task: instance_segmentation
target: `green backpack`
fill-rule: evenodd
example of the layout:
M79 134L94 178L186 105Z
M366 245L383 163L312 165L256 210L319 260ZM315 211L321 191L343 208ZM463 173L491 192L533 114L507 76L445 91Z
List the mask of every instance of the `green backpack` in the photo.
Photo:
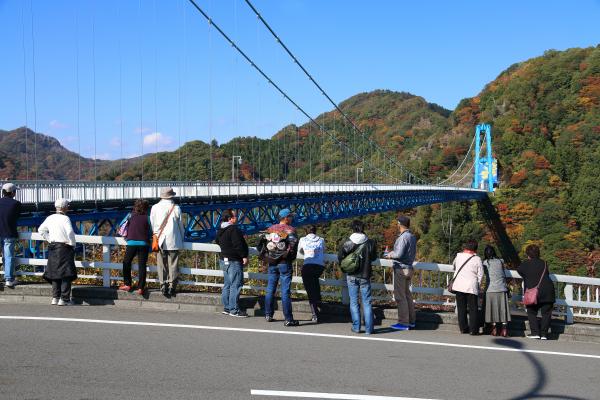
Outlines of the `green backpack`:
M354 251L345 257L340 263L340 267L343 272L347 274L352 274L356 272L360 269L362 261L362 250L366 242L357 247Z

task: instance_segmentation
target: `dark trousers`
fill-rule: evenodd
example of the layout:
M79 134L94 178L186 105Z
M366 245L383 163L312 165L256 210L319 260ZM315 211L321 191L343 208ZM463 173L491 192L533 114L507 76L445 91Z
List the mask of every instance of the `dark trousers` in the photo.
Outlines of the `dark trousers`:
M134 257L138 256L138 288L142 289L145 288L146 282L146 269L149 251L149 246L126 246L126 250L123 262L123 277L125 285L132 286L131 267Z
M64 301L69 301L71 297L71 280L57 279L56 280L52 280L52 284L53 298L60 298Z
M306 264L302 266L301 273L303 284L306 290L310 305L318 305L321 301L321 295L320 284L319 279L322 274L324 270L324 266L313 264Z
M456 294L456 305L458 316L458 320L460 331L463 332L477 333L479 331L478 316L478 296L473 294L458 292ZM467 310L468 312L468 324L467 321Z
M527 314L530 326L531 335L538 336L547 336L550 327L553 305L553 303L543 303L539 304L527 306ZM541 327L540 325L540 321L537 316L539 311L541 311Z

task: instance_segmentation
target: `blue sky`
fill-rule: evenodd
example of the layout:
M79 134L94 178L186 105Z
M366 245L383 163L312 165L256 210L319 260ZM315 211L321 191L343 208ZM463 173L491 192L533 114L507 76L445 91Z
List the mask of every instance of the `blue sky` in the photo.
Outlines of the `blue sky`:
M187 0L51 0L0 0L0 130L26 125L58 138L63 145L88 157L109 158L129 157L158 150L173 150L182 142L196 139L226 141L237 135L268 137L289 123L304 123L306 119L288 104L208 25ZM253 0L254 5L332 98L339 102L357 93L377 89L408 91L452 110L463 97L472 97L509 65L541 54L546 50L599 45L600 0L559 1L457 1ZM271 37L243 0L196 0L199 5L279 84L313 116L332 108Z

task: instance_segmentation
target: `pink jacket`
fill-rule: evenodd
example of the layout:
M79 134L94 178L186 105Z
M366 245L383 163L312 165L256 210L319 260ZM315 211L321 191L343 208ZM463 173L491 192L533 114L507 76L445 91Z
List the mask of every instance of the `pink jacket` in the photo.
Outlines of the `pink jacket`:
M454 273L455 279L453 285L453 290L464 293L468 293L478 295L479 293L479 286L482 280L484 273L482 262L479 256L475 255L463 267L457 276L456 273L460 267L464 264L466 260L470 258L473 254L463 252L458 253L453 263L455 272Z

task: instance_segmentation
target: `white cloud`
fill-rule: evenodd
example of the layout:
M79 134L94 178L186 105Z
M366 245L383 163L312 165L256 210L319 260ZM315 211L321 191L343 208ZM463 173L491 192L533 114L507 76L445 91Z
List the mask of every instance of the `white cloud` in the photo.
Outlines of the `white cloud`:
M151 145L167 146L173 143L173 139L169 136L165 135L160 132L154 132L144 136L143 141L144 146L153 146Z
M69 127L69 125L65 123L63 123L57 120L51 120L49 123L50 128L56 130L64 129Z
M101 153L96 155L96 159L101 160L108 160L112 159L111 155L108 153Z

